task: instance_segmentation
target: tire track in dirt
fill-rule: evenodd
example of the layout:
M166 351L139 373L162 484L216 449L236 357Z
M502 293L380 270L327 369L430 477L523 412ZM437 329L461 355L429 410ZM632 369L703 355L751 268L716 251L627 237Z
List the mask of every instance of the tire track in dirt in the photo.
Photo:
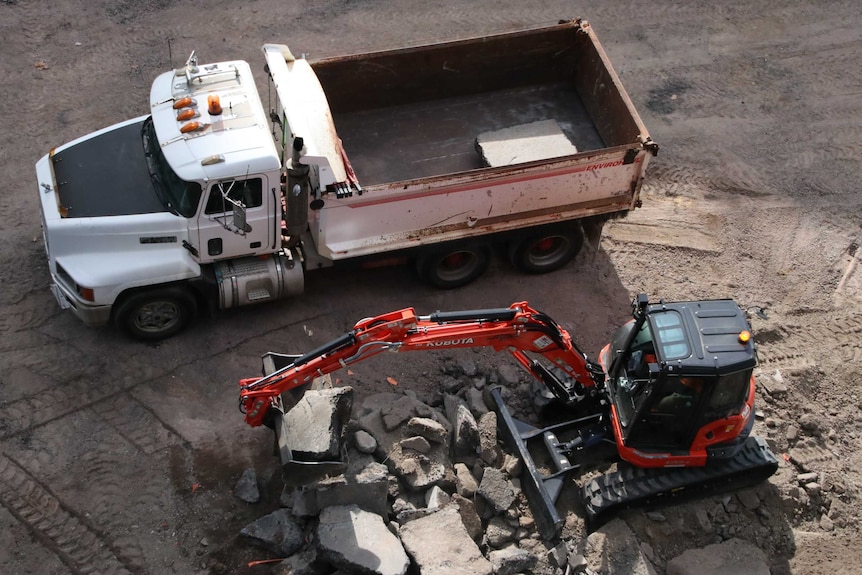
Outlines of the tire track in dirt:
M124 392L96 403L91 407L94 412L128 441L145 454L150 455L158 451L166 449L173 445L184 442L180 435L171 429L145 406L127 393Z
M113 543L89 524L89 523L69 509L43 485L5 455L0 455L0 503L17 519L29 528L40 541L53 552L74 574L101 573L108 575L131 575L140 571L126 564L112 549Z

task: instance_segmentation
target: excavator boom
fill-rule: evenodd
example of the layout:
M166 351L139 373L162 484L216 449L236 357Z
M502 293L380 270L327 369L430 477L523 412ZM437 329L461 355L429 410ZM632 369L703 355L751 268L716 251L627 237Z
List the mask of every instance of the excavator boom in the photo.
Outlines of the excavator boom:
M269 409L276 406L281 393L306 384L314 379L386 351L406 351L476 347L489 347L497 351L507 350L524 368L547 385L556 396L567 404L575 403L590 390L600 390L604 383L604 372L598 364L592 362L574 344L568 332L546 315L531 308L527 302L516 302L508 308L485 309L434 313L419 317L412 307L361 320L355 324L352 330L322 346L295 359L289 364L264 377L241 379L240 405L248 425L259 426L265 422ZM541 355L552 365L553 370L528 355L529 352Z

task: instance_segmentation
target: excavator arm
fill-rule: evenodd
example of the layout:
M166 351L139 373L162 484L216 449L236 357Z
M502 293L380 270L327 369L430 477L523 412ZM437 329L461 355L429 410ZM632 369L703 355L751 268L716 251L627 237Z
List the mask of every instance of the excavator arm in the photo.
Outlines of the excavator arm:
M585 397L604 391L605 374L601 366L591 361L573 343L569 333L548 316L531 308L527 302L516 302L508 308L484 309L434 313L419 317L412 307L361 320L355 324L352 330L322 346L295 359L288 365L264 377L241 379L240 408L248 425L258 426L264 423L270 408L278 406L280 393L306 384L314 379L386 351L392 352L479 347L489 347L499 352L506 350L529 372L548 387L556 397L568 404L575 404ZM531 353L541 355L551 366L532 358Z

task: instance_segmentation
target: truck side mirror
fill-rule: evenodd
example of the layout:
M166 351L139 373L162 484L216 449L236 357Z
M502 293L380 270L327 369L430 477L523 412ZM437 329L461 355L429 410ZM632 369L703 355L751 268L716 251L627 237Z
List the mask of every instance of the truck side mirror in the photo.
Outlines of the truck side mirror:
M232 224L235 228L240 230L246 233L251 231L252 227L246 223L246 208L238 202L234 202L233 205L232 215L233 219Z

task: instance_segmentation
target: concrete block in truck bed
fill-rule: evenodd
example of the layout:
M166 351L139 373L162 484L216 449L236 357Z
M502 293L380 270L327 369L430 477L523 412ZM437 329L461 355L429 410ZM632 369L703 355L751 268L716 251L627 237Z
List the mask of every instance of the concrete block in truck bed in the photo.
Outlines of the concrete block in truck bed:
M544 120L479 134L475 145L486 166L495 167L572 155L578 152L576 146L572 144L555 120Z

